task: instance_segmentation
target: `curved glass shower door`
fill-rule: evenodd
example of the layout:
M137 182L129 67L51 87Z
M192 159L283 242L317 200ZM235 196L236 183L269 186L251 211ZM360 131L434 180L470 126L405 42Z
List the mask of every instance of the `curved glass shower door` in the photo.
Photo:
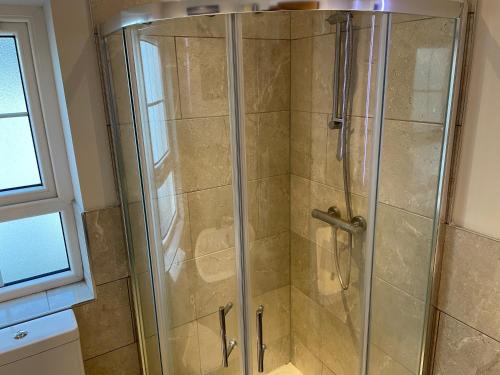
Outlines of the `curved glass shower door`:
M284 373L294 370L306 375L331 373L354 375L360 371L363 354L365 260L371 178L374 116L377 104L378 71L380 32L382 16L363 12L297 11L297 12L240 14L244 84L245 131L249 245L250 307L253 316L263 306L264 370L283 369ZM251 337L254 367L259 363L259 349L254 349L259 330L252 319ZM355 217L365 222L354 235L346 230ZM338 226L328 222L333 207L338 215ZM342 125L346 133L346 143L342 153ZM321 218L313 217L313 210L324 214Z
M128 26L104 37L113 134L132 271L135 310L143 368L146 374L193 375L209 374L396 375L424 375L423 354L426 348L437 232L449 129L453 66L457 44L456 20L365 11L304 10L207 15L161 20Z

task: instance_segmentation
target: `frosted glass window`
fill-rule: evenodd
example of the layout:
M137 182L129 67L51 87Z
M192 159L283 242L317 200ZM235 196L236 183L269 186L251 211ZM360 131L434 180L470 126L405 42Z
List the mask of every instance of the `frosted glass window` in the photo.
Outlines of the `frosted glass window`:
M2 281L5 286L39 277L69 270L69 263L66 249L66 245L59 212L42 215L0 223L0 269Z
M2 36L0 40L0 114L26 112L27 111L19 63L16 41L14 37L6 36Z
M0 190L4 190L41 184L40 175L30 127L29 119L26 115L25 117L7 118L0 118Z
M24 187L41 185L41 179L30 122L26 104L16 44L14 37L0 37L0 159L0 191L15 189Z

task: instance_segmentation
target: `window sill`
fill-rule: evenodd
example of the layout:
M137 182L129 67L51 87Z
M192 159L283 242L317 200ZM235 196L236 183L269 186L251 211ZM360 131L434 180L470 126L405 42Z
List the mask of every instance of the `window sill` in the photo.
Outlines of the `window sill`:
M78 304L92 300L95 298L92 286L84 280L78 282L19 298L0 303L0 329L12 325L64 310L72 307Z

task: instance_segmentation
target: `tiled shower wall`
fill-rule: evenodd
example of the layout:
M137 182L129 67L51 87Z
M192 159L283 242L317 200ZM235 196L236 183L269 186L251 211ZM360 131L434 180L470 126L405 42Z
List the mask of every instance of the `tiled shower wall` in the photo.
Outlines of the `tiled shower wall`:
M132 308L128 260L123 234L123 228L120 207L114 207L85 213L85 220L89 244L89 251L92 271L96 288L96 300L73 308L75 313L79 327L82 350L86 374L91 375L102 375L115 374L140 375L140 370Z
M475 31L469 34L465 67L467 80L462 83L462 115L457 118L456 131L462 138L462 150L456 149L455 157L459 160L457 175L452 176L462 184L453 199L452 222L458 224L447 226L446 233L438 303L439 314L433 375L462 374L481 374L492 375L500 373L500 240L498 236L490 237L484 233L494 235L488 225L498 228L498 197L481 188L486 184L495 189L495 185L484 179L476 180L476 186L481 190L481 197L476 196L478 190L470 189L468 178L472 176L490 176L490 168L474 159L474 165L470 164L476 153L482 152L493 163L497 162L499 154L490 152L497 147L492 144L483 147L486 138L495 139L487 127L495 123L487 120L496 116L497 110L495 100L489 101L488 95L481 91L498 92L498 78L492 86L493 81L482 67L496 51L491 45L500 41L500 32L496 20L499 8L495 1L479 0L477 10L472 7L469 16L470 25L476 24ZM483 208L476 203L482 201L492 205L483 216ZM482 140L471 139L470 134L482 134ZM462 217L466 214L471 215L468 221ZM470 230L468 226L475 226L475 232ZM470 206L475 211L470 213Z
M375 274L373 294L370 372L377 374L417 374L424 313L427 277L431 247L432 227L443 126L445 115L453 31L453 23L440 19L423 19L395 16L389 58L387 102L380 176L375 258ZM331 235L329 227L311 218L311 208L328 209L334 202L344 212L341 164L335 161L337 131L328 129L327 125L332 103L332 71L335 36L326 21L327 13L299 17L296 12L292 15L291 156L291 248L292 362L306 374L330 373L356 375L360 352L360 295L362 267L361 243L354 252L351 288L343 296L340 292L331 253ZM369 80L369 69L375 74L377 66L376 56L371 65L368 59L370 29L364 28L365 20L355 18L355 52L353 74L354 81L351 124L351 173L354 213L366 217L370 159L370 130L373 113L375 79ZM371 83L372 92L366 92L367 83Z

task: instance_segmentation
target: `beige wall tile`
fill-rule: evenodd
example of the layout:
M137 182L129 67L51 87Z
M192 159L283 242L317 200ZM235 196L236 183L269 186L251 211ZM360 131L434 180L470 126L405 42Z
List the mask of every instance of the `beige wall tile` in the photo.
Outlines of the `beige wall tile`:
M333 27L326 21L330 15L335 14L331 11L319 11L315 10L313 11L297 11L291 12L291 38L294 39L316 36L331 33L335 31L335 28Z
M260 155L258 155L257 146L259 130L259 122L261 114L245 114L245 142L246 168L247 180L250 181L257 179L259 175L258 168Z
M313 112L330 113L332 106L332 87L333 69L332 69L334 58L335 38L333 34L329 34L316 37L296 40L292 40L291 45L291 109L300 111Z
M372 288L371 327L371 341L391 357L415 373L418 372L420 357L421 342L423 334L425 303L407 294L385 282L375 277Z
M288 111L290 106L290 45L289 41L279 40L243 39L243 65L244 73L245 107L247 113L278 111Z
M219 186L228 185L231 181L231 156L229 136L229 122L227 117L210 117L210 118L182 120L170 122L169 127L172 131L170 136L175 158L173 169L176 193L182 193L205 189Z
M323 364L322 368L321 375L335 375L327 366Z
M306 112L292 111L291 114L290 156L291 160L291 172L296 175L322 183L326 183L327 145L327 129L328 115L324 114L310 113Z
M248 219L247 217L248 223L247 227L248 229L248 241L254 241L257 237L257 230L259 223L258 216L259 212L258 197L259 187L259 183L258 179L253 181L247 181L247 193Z
M271 235L280 233L289 230L290 220L290 184L288 175L282 175L258 180L258 215L257 238L262 238Z
M124 237L124 232L120 207L114 207L105 209L93 211L85 213L85 218L91 261L93 278L97 285L123 278L129 276L129 268L128 259Z
M500 290L500 242L459 228L447 227L441 277L438 306L446 313L500 341Z
M322 308L320 318L322 323L321 330L320 358L323 363L337 375L357 375L359 372L359 364L361 353L360 334L349 324L340 321L334 317L326 310Z
M200 365L200 352L198 342L198 328L196 322L192 322L173 329L168 332L168 339L169 341L171 369L174 374L197 375L201 374Z
M290 284L290 259L289 236L289 231L276 235L263 238L250 243L250 275L252 295L257 296L263 294Z
M375 254L375 275L398 288L423 301L426 299L428 279L432 248L433 221L429 219L383 204L379 204L377 212Z
M176 37L177 56L179 75L179 82L182 114L183 118L215 116L228 115L226 43L224 38L192 38ZM212 56L208 60L207 56Z
M290 141L289 111L283 111L277 112L250 114L246 115L246 136L247 176L249 180L285 174L289 174L290 156Z
M263 331L265 342L274 342L283 337L288 337L289 341L290 329L290 319L291 315L290 304L290 286L289 285L276 289L275 289L256 297L252 297L252 308L255 312L260 304L264 306L263 321ZM252 319L251 324L251 332L256 332L255 327L255 320Z
M195 284L194 299L196 307L196 316L199 318L219 310L218 308L225 305L229 302L236 304L237 289L235 252L234 248L224 250L189 261L193 264L191 272L190 280L193 280Z
M279 112L263 113L257 115L258 128L257 147L259 177L261 178L285 174L289 174L290 156L290 116L288 111Z
M351 267L351 279L350 288L346 291L342 291L334 263L333 253L320 247L316 244L292 233L291 244L291 281L293 286L321 305L325 309L332 313L336 318L345 323L350 322L359 332L361 321L360 296L359 292L360 284L360 279L359 265L353 256ZM340 262L344 278L346 267L346 252L341 250ZM362 250L355 247L353 253Z
M304 374L321 374L322 368L323 366L321 361L313 354L309 348L302 343L300 339L296 334L292 336L291 350L292 362L296 368L300 370Z
M356 117L350 117L350 125L351 131L349 144L350 166L350 177L352 192L367 196L370 183L371 150L372 142L372 120ZM343 161L338 161L336 158L338 146L338 142L339 130L328 129L327 162L327 170L326 183L331 186L339 189L344 190L343 177Z
M425 20L395 24L392 30L389 51L387 97L386 102L386 117L393 119L428 122L443 123L447 105L450 70L451 66L451 56L453 47L454 21L445 19L434 18Z
M395 360L375 345L371 344L369 348L369 352L368 373L375 375L415 375L415 373L409 370Z
M197 321L201 366L202 374L211 374L217 371L222 371L216 373L227 374L240 374L240 347L236 346L231 354L230 359L229 368L223 369L222 364L220 336L220 328L218 312L201 318ZM226 323L228 340L235 339L238 341L238 312L236 307L234 307L226 316Z
M188 201L190 213L191 233L191 241L194 253L194 257L197 257L234 246L234 228L233 223L234 219L232 186L224 186L217 188L199 191L188 194Z
M241 15L243 34L243 38L268 39L290 39L290 12L277 12L271 13L261 12L259 13L249 13Z
M290 267L291 285L307 296L317 301L317 282L319 275L318 276L317 263L315 257L317 252L316 249L318 245L308 240L292 231L290 235L290 258L291 256Z
M136 344L132 344L93 358L85 361L85 371L87 375L126 375L140 375L141 373L137 348Z
M477 374L492 375L500 373L500 343L445 314L441 314L438 335L433 375L460 375Z
M97 297L96 301L79 306L74 309L78 324L80 333L83 358L88 359L130 344L134 342L134 336L127 278L97 286Z
M290 363L290 347L291 343L290 336L284 336L272 341L268 341L266 344L266 349L264 359L264 374L270 373L274 370L282 366ZM256 366L254 366L253 371L253 375L260 375ZM254 359L254 363L257 363L255 357Z
M183 261L183 254L179 254L169 269L165 270L165 276L167 288L169 292L166 297L167 304L169 308L169 313L170 327L176 327L192 321L196 318L196 302L194 297L196 290L196 279L194 278L196 265L193 260Z
M291 330L293 337L298 339L308 350L319 356L322 334L321 330L323 329L321 318L322 307L310 298L294 287L291 287Z
M141 29L141 35L162 36L204 37L214 37L223 38L226 36L225 17L224 15L211 16L204 16L190 17L166 20L155 22Z
M428 217L434 217L438 179L440 168L440 160L442 144L443 128L439 126L420 123L414 123L385 120L384 125L384 134L382 142L382 153L380 169L380 185L379 201Z
M291 230L305 238L309 238L309 220L311 201L311 183L309 180L292 174L290 177L291 205L292 208L290 214L290 224Z

